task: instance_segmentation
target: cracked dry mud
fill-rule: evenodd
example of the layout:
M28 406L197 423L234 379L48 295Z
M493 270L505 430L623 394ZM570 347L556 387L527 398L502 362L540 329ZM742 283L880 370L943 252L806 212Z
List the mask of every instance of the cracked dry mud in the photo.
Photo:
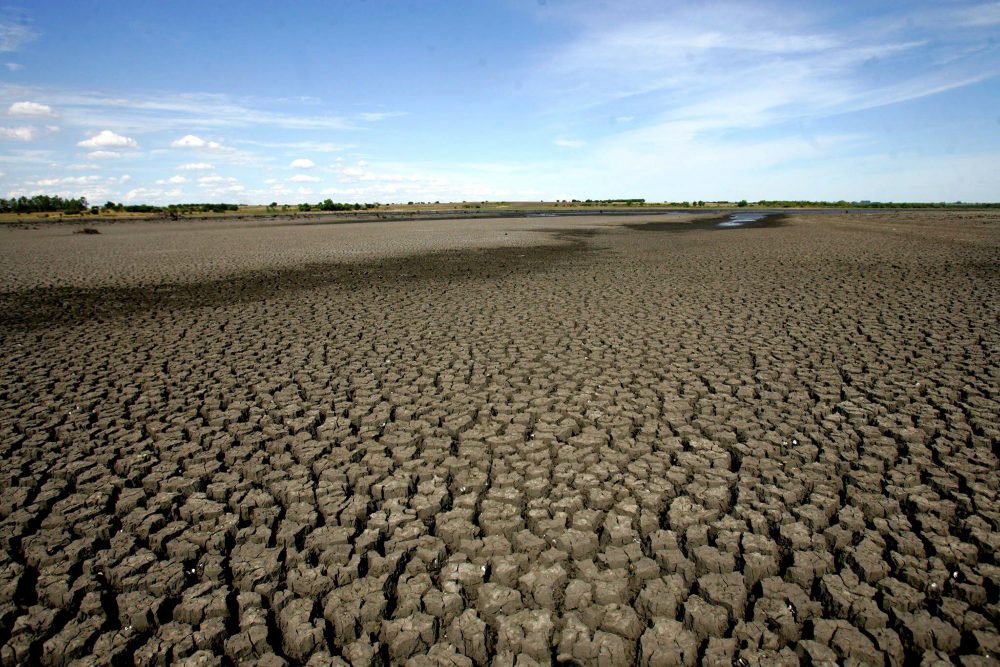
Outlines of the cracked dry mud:
M994 217L912 213L886 216L789 216L780 227L716 231L625 228L616 221L545 220L568 229L546 245L472 249L335 264L320 258L298 270L268 266L269 251L240 239L242 270L143 287L130 272L114 284L116 253L109 253L103 286L93 287L57 260L73 244L111 243L106 235L38 241L23 231L4 231L5 258L25 252L49 273L3 294L0 410L0 664L527 665L555 662L604 665L997 664L1000 521L998 450L1000 446L1000 224ZM161 258L141 254L141 238L123 262L154 276ZM350 225L322 229L335 245L355 233ZM491 222L497 237L519 223Z

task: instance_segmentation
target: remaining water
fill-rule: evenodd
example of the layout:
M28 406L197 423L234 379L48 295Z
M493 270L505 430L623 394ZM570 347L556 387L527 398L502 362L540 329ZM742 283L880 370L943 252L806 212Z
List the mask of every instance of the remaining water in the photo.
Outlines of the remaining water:
M730 215L728 220L718 223L718 227L739 227L749 223L758 221L767 216L763 213L737 213Z

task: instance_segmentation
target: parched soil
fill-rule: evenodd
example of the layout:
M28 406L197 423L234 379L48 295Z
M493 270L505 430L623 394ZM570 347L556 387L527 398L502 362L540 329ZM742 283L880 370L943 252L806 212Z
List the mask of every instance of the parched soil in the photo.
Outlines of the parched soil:
M464 243L454 221L443 243L431 223L390 248L354 258L327 249L365 247L372 234L407 232L406 224L314 227L282 248L270 227L151 232L122 225L90 237L69 231L4 230L0 327L0 665L215 664L605 665L996 664L1000 649L1000 221L989 215L911 214L795 216L745 229L588 219L476 222L477 247Z

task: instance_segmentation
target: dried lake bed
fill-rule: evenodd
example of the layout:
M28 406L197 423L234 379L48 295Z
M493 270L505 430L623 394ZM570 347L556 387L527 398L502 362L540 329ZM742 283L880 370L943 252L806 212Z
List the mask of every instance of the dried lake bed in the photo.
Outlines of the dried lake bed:
M1000 217L997 213L913 212L869 215L792 213L758 220L673 216L589 216L300 225L277 221L97 224L100 235L73 234L69 226L0 230L0 664L158 664L532 664L677 665L997 663L1000 619Z

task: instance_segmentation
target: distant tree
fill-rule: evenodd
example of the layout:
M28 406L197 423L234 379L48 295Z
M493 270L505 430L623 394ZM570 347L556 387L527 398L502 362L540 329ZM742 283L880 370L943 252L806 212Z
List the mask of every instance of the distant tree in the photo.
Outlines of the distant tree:
M740 207L746 207L749 205L748 204L747 200L743 199L738 202L737 206Z
M84 197L79 199L74 199L68 200L63 210L68 214L81 214L87 207L87 203Z

